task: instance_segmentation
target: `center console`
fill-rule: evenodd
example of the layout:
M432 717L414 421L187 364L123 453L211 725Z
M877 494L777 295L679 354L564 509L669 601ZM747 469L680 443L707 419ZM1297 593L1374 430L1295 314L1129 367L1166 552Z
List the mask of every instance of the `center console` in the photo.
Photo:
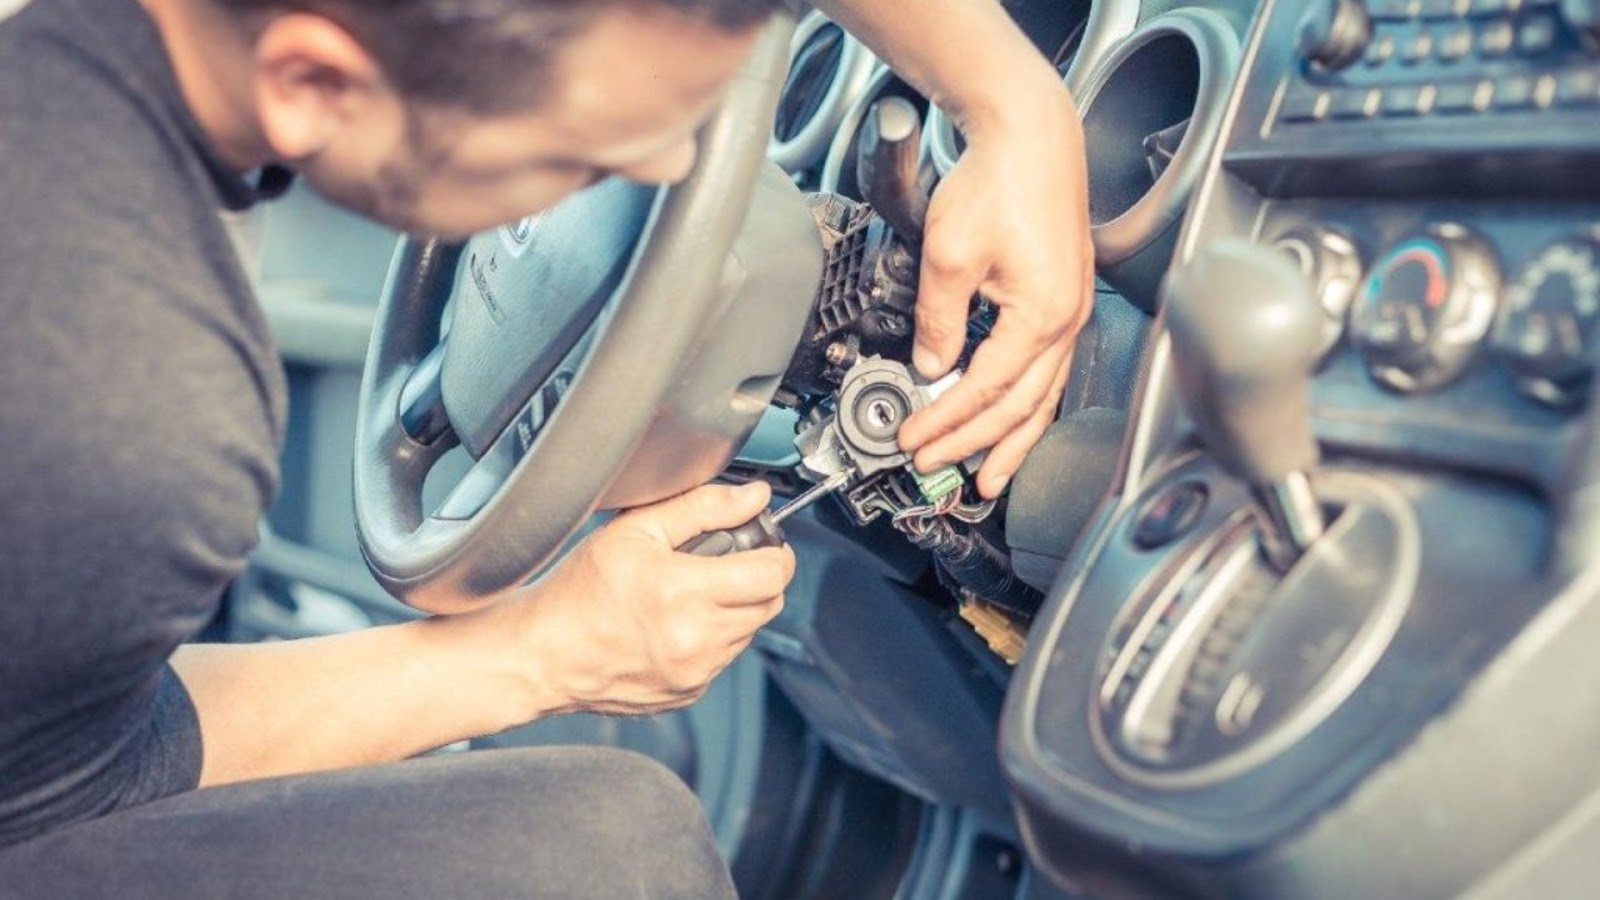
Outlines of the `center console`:
M1034 626L1027 655L1008 696L1001 750L1032 856L1063 885L1104 895L1357 896L1519 895L1593 844L1600 778L1600 719L1591 701L1600 665L1589 650L1600 637L1600 434L1593 399L1600 318L1600 3L1593 0L1266 0L1259 10L1218 141L1182 230L1116 486Z

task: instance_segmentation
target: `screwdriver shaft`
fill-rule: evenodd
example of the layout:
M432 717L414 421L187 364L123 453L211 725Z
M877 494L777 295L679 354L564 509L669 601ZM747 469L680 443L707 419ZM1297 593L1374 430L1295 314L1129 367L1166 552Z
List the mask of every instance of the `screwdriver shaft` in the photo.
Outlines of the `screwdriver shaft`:
M849 472L839 472L808 489L770 514L774 524L780 523L795 513L813 504L825 496L843 487L849 480Z
M848 472L840 472L804 492L777 510L769 512L764 511L755 518L733 529L724 529L700 535L679 547L680 551L702 556L719 556L764 547L782 546L785 539L779 523L794 513L814 503L820 498L841 488L850 481Z

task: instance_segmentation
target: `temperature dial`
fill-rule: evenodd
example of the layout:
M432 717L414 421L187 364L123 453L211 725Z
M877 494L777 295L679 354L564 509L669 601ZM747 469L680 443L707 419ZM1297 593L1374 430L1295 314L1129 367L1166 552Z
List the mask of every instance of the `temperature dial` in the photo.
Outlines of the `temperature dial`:
M1313 286L1313 292L1323 312L1323 327L1319 355L1325 357L1337 344L1344 332L1348 311L1361 287L1362 263L1356 244L1345 233L1318 226L1303 226L1289 232L1275 242L1275 246L1301 269Z
M1506 304L1496 328L1494 340L1495 351L1507 360L1522 390L1541 402L1564 409L1580 405L1587 394L1597 342L1597 325L1600 321L1600 240L1586 238L1560 241L1542 250L1519 274L1506 293Z
M1500 280L1494 252L1483 239L1459 224L1438 224L1395 245L1372 268L1352 313L1352 333L1374 379L1388 388L1405 393L1433 390L1454 381L1470 365L1495 321Z

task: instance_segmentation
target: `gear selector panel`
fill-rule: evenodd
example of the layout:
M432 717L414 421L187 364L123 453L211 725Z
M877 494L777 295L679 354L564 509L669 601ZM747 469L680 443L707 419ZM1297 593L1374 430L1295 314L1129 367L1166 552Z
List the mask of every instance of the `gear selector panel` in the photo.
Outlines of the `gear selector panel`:
M1335 512L1327 531L1286 575L1278 572L1263 555L1261 523L1248 514L1237 515L1187 553L1178 554L1170 577L1158 580L1126 606L1103 653L1103 673L1090 722L1109 762L1130 779L1155 786L1200 786L1263 764L1310 732L1342 703L1365 678L1391 641L1415 590L1420 550L1416 523L1408 504L1383 482L1350 473L1324 472L1315 488ZM1344 564L1353 557L1364 561L1359 572Z
M1523 845L1510 823L1488 825L1452 868L1408 858L1431 796L1420 787L1459 706L1507 723L1523 714L1519 704L1487 706L1471 690L1525 661L1509 648L1568 597L1576 573L1596 574L1600 504L1584 501L1600 482L1600 423L1593 398L1600 333L1600 5L1546 0L1268 0L1259 4L1224 135L1187 218L1161 294L1162 312L1124 448L1122 476L1039 615L1002 724L1001 750L1034 857L1069 861L1063 882L1119 896L1299 896L1307 885L1339 884L1340 896L1457 896ZM1494 748L1465 739L1445 744L1494 778Z

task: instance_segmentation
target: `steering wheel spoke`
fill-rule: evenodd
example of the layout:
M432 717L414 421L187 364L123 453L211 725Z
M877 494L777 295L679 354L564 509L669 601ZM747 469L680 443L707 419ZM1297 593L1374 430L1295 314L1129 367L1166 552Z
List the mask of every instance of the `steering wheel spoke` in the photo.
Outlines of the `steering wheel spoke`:
M397 410L399 422L405 433L414 441L426 447L438 446L447 450L459 443L450 420L443 396L442 369L445 356L445 346L441 343L420 362L405 380L398 399Z
M556 411L563 395L571 385L574 377L571 369L562 368L527 402L511 422L459 480L432 515L444 520L467 520L479 513L503 486L517 465L534 447L545 426Z

